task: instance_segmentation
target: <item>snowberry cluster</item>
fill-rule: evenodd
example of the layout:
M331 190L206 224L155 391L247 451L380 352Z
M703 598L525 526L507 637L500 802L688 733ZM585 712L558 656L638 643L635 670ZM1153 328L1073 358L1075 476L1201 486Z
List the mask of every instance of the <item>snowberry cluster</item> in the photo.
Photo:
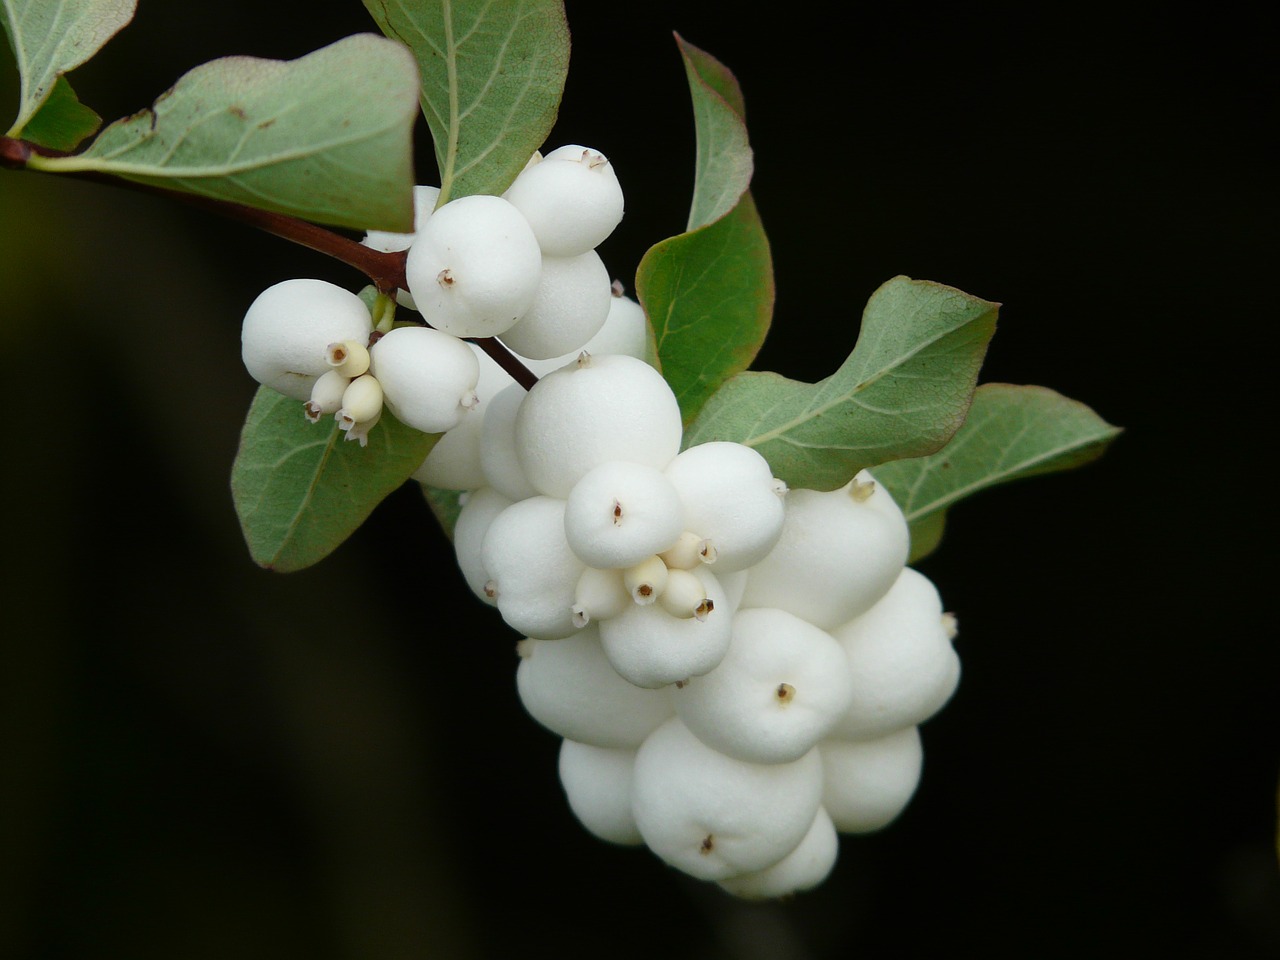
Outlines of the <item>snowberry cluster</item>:
M399 327L371 338L372 318L358 297L317 281L286 281L260 295L244 320L245 364L262 383L304 401L308 418L334 414L349 436L363 439L384 405L409 426L442 435L414 477L426 486L462 491L453 544L466 584L520 635L516 690L530 716L560 737L559 775L573 813L592 834L616 844L645 845L666 863L742 897L778 897L818 885L835 865L838 833L877 830L899 815L914 792L921 772L919 725L943 706L959 683L954 626L930 580L908 566L908 525L889 493L864 470L838 491L788 489L756 450L734 442L707 442L684 449L681 411L669 384L645 359L644 310L609 279L594 248L622 218L622 197L611 168L600 154L572 145L533 159L503 197L471 196L436 207L435 188L418 187L415 233L367 235L371 247L408 251L401 303L420 311L431 327ZM528 391L467 338L497 337L541 379Z
M584 352L541 378L530 391L508 385L493 399L480 425L480 484L467 487L454 541L460 566L472 590L520 634L517 690L526 710L562 739L558 771L572 811L590 832L613 843L645 845L670 865L746 898L783 896L819 884L835 863L838 833L876 830L895 818L913 794L922 768L918 725L942 707L957 686L960 665L951 643L955 629L930 581L908 566L908 524L887 491L864 472L838 491L788 490L754 449L737 443L709 442L682 449L681 415L663 377L636 355Z
M443 433L457 427L480 403L478 353L464 339L498 337L514 353L532 360L549 360L578 349L602 328L615 300L611 278L595 248L612 232L623 216L623 195L612 166L601 153L578 145L568 145L532 158L503 196L471 195L437 206L440 190L427 185L414 188L415 230L408 234L369 232L362 242L383 252L406 251L406 290L397 292L397 302L421 313L428 326L375 326L370 310L358 296L324 280L290 279L266 289L249 307L242 326L242 356L247 369L259 382L303 402L305 415L314 422L332 414L349 438L365 444L384 407L405 424L428 433Z

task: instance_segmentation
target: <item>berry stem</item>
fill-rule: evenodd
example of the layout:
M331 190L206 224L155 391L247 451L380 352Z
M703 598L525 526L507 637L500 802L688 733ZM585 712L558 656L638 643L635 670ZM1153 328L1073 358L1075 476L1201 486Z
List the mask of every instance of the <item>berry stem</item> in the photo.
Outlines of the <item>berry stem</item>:
M364 273L383 295L393 296L396 290L408 288L404 269L407 251L384 253L326 228L293 216L260 209L246 205L139 183L93 172L65 172L58 175L123 187L169 198L241 222L334 258ZM0 135L0 168L17 169L38 169L29 163L33 157L66 155L17 138ZM518 382L528 390L538 379L497 340L487 338L474 341Z

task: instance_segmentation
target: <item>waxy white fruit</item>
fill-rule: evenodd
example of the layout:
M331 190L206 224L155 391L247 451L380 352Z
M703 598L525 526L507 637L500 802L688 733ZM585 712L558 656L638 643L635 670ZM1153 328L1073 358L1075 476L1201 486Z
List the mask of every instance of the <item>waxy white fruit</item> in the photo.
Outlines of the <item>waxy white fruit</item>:
M838 857L839 837L830 816L824 808L820 808L812 826L798 846L778 863L763 870L727 878L719 881L719 885L728 892L739 897L758 900L779 898L816 887L830 874Z
M863 613L888 591L905 565L909 548L909 534L905 517L886 489L864 470L842 488L827 492L796 488L787 493L782 533L769 553L750 569L742 603L747 607L773 607L789 611L828 631Z
M655 728L675 713L668 690L638 688L620 677L613 669L603 651L596 628L592 625L563 640L522 640L517 649L521 657L516 676L518 694L525 709L541 725L563 737L600 747L638 747Z
M387 406L400 422L427 433L443 432L451 429L476 406L478 399L475 391L479 377L478 361L467 345L455 337L427 327L407 326L393 329L376 341L371 350L371 372L381 382Z
M702 583L707 601L706 614L700 617L675 617L658 603L634 604L620 614L599 623L600 635L605 652L614 668L627 680L638 686L656 688L704 674L713 669L725 656L731 641L732 613L723 590L713 574L702 568L692 572Z
M439 438L413 477L420 483L447 490L471 490L487 485L481 460L481 443L483 423L490 400L513 382L509 374L480 347L470 341L463 341L475 356L479 366L479 378L475 388L477 403L458 423Z
M528 480L539 492L564 499L583 476L599 465L614 460L633 462L663 470L679 451L683 428L679 407L672 390L660 373L640 359L623 355L586 355L545 376L530 390L517 411L515 426L515 450Z
M631 795L635 750L597 747L565 739L562 743L558 761L559 777L571 810L586 829L598 838L621 845L641 845L643 841L631 810Z
M366 343L373 328L369 310L356 294L322 279L294 278L272 285L257 296L246 312L241 331L242 359L250 375L261 384L299 401L308 401L316 379L331 369L326 354L329 343L350 340Z
M687 682L673 694L677 711L690 730L711 747L736 758L759 763L791 762L804 754L824 738L851 703L853 693L843 649L831 635L804 620L780 609L740 609L733 617L731 643L723 660L712 670Z
M542 252L529 224L515 207L498 196L474 195L453 200L436 209L421 228L408 252L405 267L407 281L415 306L432 327L459 337L493 337L510 329L532 305L541 276Z
M456 558L467 585L478 598L491 606L497 606L496 596L490 584L490 576L484 566L481 554L483 539L494 519L514 502L491 488L482 487L466 492L461 499L461 507L455 523L453 540Z
M753 764L727 757L703 743L676 717L656 729L638 750L635 762L632 797L634 819L647 846L664 861L695 877L713 881L768 868L782 860L801 843L815 820L822 798L822 766L815 749L789 764Z
M886 826L903 811L918 786L922 767L922 746L918 727L909 727L870 741L824 740L817 749L824 771L823 804L839 832L852 833L870 832Z
M670 547L681 533L682 507L676 489L661 470L642 464L617 460L603 463L589 470L568 493L565 517L566 535L573 550L589 566L603 568L632 566Z
M717 441L700 444L682 451L664 470L684 507L684 528L694 532L715 550L716 573L726 573L747 568L762 560L781 536L787 485L774 476L766 460L754 449L738 443Z
M509 626L528 637L554 639L570 636L579 629L572 620L576 585L585 567L569 547L564 535L564 501L542 495L513 503L492 520L481 544L481 564L488 574L486 593L492 590L500 613Z
M513 382L498 393L488 404L482 424L479 454L482 472L486 483L513 500L521 500L537 495L540 491L529 481L517 452L516 431L517 417L528 392L518 383Z
M892 588L869 611L832 631L847 655L854 700L832 731L832 736L848 739L873 739L904 727L918 725L941 709L953 694L960 679L960 662L951 642L955 619L944 614L937 589L924 575L909 567L904 568Z
M610 276L599 255L594 250L572 257L543 257L541 278L532 303L518 322L501 334L502 343L521 356L534 359L551 359L581 348L604 327L613 298Z
M550 256L574 256L591 250L609 236L620 222L624 211L623 192L613 167L601 152L571 143L555 149L524 168L503 196L522 212L530 224L544 253Z

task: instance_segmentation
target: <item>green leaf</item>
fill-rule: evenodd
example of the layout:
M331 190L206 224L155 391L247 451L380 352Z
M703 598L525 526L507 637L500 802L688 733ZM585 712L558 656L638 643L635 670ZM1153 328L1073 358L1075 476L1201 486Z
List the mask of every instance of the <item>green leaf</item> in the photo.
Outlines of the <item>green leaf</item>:
M998 306L944 285L899 276L885 283L872 295L864 311L859 336L853 351L835 373L815 384L797 382L771 372L743 371L728 381L712 396L685 434L685 446L715 440L731 440L755 447L790 486L827 490L840 487L860 470L900 458L924 456L945 444L964 420L989 340L994 332Z
M102 122L98 114L80 102L65 77L59 77L47 99L23 128L23 138L28 141L54 150L69 152L97 130Z
M636 293L648 316L653 337L654 360L675 392L686 424L692 421L709 397L730 377L748 367L762 346L770 325L775 294L771 254L767 237L748 189L754 164L744 122L743 99L735 77L722 63L676 35L692 97L697 139L697 154L694 193L686 232L653 245L645 254L636 273Z
M692 99L695 122L696 142L695 185L687 227L691 231L717 220L734 208L749 186L753 172L753 155L746 130L743 98L736 79L726 67L710 55L676 36L684 62Z
M1122 431L1097 415L1091 408L1045 387L990 383L977 387L967 419L948 444L928 457L895 461L873 469L874 477L892 493L912 527L912 562L936 547L946 509L957 501L987 487L1027 477L1074 468L1096 459Z
M544 142L556 120L569 64L569 33L562 0L365 0L366 7L385 35L408 45L417 61L421 77L421 105L434 139L442 190L437 204L472 194L501 194Z
M303 415L301 402L261 386L248 412L231 477L233 500L251 556L261 566L284 573L306 568L327 556L365 521L376 506L416 471L439 437L400 424L385 408L378 423L369 431L367 448L346 440L336 423L311 424Z
M697 230L670 238L650 248L642 259L636 275L636 294L648 314L659 366L677 398L685 423L689 423L728 378L750 366L769 329L774 299L774 283L770 248L752 198L747 192L727 216Z
M0 0L4 25L14 52L20 79L20 99L18 116L7 134L14 137L26 134L25 128L52 93L60 77L91 58L133 18L137 0ZM36 140L46 146L53 145Z
M62 158L33 158L28 165L54 172L92 171L338 226L399 231L412 230L412 129L416 120L417 70L404 46L371 33L351 36L291 62L237 56L218 59L191 70L149 110L111 124L82 155Z

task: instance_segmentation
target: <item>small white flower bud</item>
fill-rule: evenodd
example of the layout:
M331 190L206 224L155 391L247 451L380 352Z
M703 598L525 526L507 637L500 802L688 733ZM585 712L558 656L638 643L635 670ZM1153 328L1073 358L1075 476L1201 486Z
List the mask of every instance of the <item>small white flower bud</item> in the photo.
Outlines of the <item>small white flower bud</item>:
M380 420L382 413L381 408L377 413L369 419L357 422L345 428L344 439L348 441L358 441L362 448L367 447L369 433Z
M349 339L328 344L326 360L335 371L348 378L354 378L360 376L368 371L370 362L369 352L365 344L359 341Z
M690 571L678 568L668 571L667 584L660 596L659 601L665 611L678 618L686 618L695 617L703 621L712 611L715 605L706 595L706 591L701 580Z
M304 405L304 414L310 422L317 423L324 416L335 414L341 408L343 395L351 380L336 370L330 370L319 376L312 388L311 395Z
M623 584L635 603L642 605L654 603L662 594L666 587L670 572L660 558L655 555L647 558L623 571Z
M705 555L709 546L706 541L693 531L683 531L672 546L659 554L669 569L691 570L706 560Z
M622 571L618 569L602 569L589 567L584 570L577 583L573 608L573 618L575 625L583 626L592 621L606 620L619 615L631 605L633 600L624 583Z
M357 423L371 419L381 412L384 396L382 386L378 379L372 375L367 374L351 381L347 386L342 397L342 404L335 416L341 428L347 431Z

